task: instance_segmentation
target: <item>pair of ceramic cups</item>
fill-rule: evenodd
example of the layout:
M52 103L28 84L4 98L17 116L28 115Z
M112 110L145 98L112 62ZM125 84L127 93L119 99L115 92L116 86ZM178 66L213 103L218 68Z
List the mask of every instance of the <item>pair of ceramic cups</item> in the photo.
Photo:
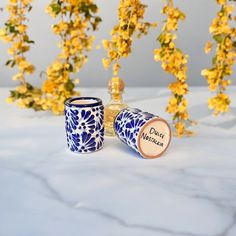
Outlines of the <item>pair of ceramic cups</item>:
M171 131L168 123L164 120L154 115L135 108L127 108L119 112L114 121L114 128L118 138L137 152L144 158L156 158L162 155L169 146L171 138ZM77 97L69 99L65 103L65 117L66 127L67 143L70 150L76 153L89 153L102 149L104 142L104 107L101 99L92 97Z

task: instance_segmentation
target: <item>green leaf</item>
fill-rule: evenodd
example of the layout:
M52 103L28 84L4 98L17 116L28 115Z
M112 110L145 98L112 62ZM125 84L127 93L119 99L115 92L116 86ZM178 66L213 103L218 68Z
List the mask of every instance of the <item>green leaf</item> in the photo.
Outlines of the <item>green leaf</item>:
M212 64L215 65L216 64L217 56L214 56L212 59Z
M19 31L16 31L15 27L11 25L8 26L10 34L11 33L15 33Z
M10 60L7 60L5 64L7 66L12 62L11 58Z
M90 6L90 10L94 13L96 13L98 9L97 5L95 4L91 4Z
M30 84L28 83L26 84L27 90L33 90L34 87Z
M52 9L52 10L56 15L60 13L61 9L61 6L59 4L55 3L50 5Z
M15 66L16 63L15 60L11 59L7 61L6 61L5 65L8 66L12 67L11 68Z
M73 82L70 80L69 79L65 85L65 87L68 91L72 91L73 90L75 86Z
M221 43L223 39L224 38L220 35L214 35L213 38L217 43Z
M95 22L98 23L102 22L102 21L101 17L95 17Z

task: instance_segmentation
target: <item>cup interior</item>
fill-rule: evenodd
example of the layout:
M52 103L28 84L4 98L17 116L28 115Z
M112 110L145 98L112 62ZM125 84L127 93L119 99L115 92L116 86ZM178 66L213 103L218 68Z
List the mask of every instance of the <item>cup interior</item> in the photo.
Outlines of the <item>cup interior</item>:
M65 102L65 105L71 107L91 107L98 106L102 105L102 100L98 98L94 97L75 97L70 99Z
M83 105L88 104L92 104L97 103L97 100L93 99L84 99L80 100L75 100L70 103L70 104Z

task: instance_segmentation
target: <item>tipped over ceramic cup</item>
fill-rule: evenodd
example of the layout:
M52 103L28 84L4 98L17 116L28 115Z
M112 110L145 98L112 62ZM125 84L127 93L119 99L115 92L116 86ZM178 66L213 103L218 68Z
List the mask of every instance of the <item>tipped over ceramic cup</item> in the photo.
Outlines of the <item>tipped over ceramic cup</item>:
M120 140L137 152L144 158L152 159L162 156L169 146L171 141L171 130L169 124L163 119L147 112L142 112L141 110L134 108L127 108L118 113L115 119L114 124L114 128L117 135Z

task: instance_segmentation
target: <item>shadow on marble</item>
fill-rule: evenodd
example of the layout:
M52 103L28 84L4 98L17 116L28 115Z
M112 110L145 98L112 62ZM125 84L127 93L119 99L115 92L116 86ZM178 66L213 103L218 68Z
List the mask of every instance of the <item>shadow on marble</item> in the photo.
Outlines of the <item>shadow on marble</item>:
M191 115L192 119L197 120L199 120L209 116L213 113L208 109L207 104L200 104L198 105L194 105L190 107L189 108L189 112Z
M116 137L105 137L104 148L102 149L110 148L116 150L118 149L119 150L126 156L128 156L132 158L143 159L142 157L128 146L121 141Z

